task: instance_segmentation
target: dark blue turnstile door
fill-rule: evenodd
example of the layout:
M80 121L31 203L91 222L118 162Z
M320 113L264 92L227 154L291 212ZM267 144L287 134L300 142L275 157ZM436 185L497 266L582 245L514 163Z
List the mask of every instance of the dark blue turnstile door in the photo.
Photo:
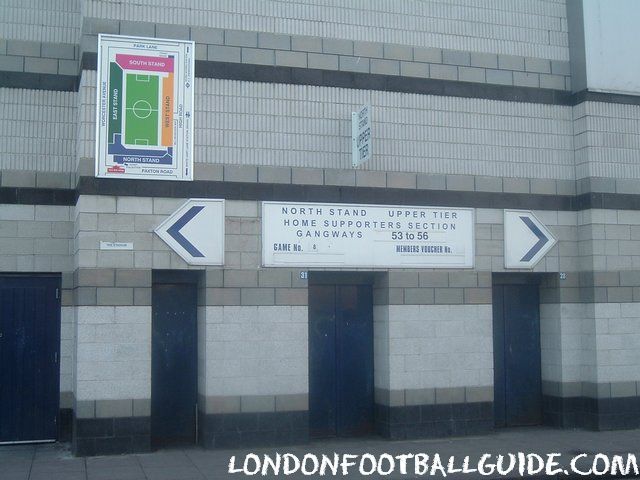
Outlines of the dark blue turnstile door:
M197 391L197 296L196 284L154 284L152 291L152 348L151 439L154 447L185 445L195 443Z
M336 286L314 285L309 285L309 296L309 395L310 435L318 437L335 436L337 432L336 426L337 414L336 344Z
M59 370L60 322L59 277L33 276L0 276L0 442L21 442L55 440L57 436L57 419L59 404Z
M373 330L372 291L370 285L310 285L309 290L309 381L310 425L311 435L315 437L364 435L373 432Z
M494 355L494 402L496 426L514 426L537 425L541 423L542 417L541 368L539 298L537 285L493 285Z

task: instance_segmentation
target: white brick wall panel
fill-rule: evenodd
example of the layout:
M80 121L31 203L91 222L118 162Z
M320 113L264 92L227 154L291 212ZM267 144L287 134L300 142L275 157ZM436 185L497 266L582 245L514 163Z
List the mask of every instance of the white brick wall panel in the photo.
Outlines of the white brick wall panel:
M379 343L388 335L388 367L391 388L424 388L477 385L490 385L493 372L491 310L491 306L463 305L448 305L423 306L409 305L397 306L388 306L388 323L379 315L378 327L376 332ZM377 381L383 382L385 376L381 376ZM378 356L384 355L379 351Z
M573 304L565 303L561 304L541 304L541 333L543 380L566 382L595 381L590 366L595 364L596 360L595 341L592 333L596 328L592 304Z
M640 380L638 375L639 369L637 364L633 365L625 365L603 366L598 366L598 378L599 382L615 382L636 381Z
M542 305L541 314L543 378L549 380L572 382L578 381L593 382L637 381L639 377L640 355L637 349L640 333L638 310L636 303L563 304L559 306ZM561 330L559 337L557 330L558 326Z
M0 38L16 40L25 40L70 43L75 43L79 35L80 13L80 0L56 0L45 2L34 0L22 2L14 0L5 0L0 6Z
M273 85L221 80L198 79L197 94L201 99L197 113L200 120L195 145L198 161L214 163L290 166L313 166L329 168L344 168L350 164L349 112L359 104L370 100L373 105L375 152L369 168L376 170L570 179L574 178L573 132L571 107L524 104L473 99L426 96L385 92L369 92L347 89L286 85ZM93 118L82 113L89 106L80 103L81 117L79 148L79 157L93 157L93 146L89 139L94 129ZM92 71L83 74L83 86L96 81ZM214 101L208 99L207 91L217 92Z
M73 375L75 362L75 340L74 311L73 307L61 307L61 333L60 360L60 392L71 392L74 388L74 379Z
M230 307L206 307L206 382L208 395L252 395L256 394L269 395L307 392L307 372L308 366L307 311L306 307L271 306L256 307L228 306Z
M83 11L87 17L95 17L193 25L287 34L305 35L477 51L504 53L561 60L568 60L565 2L557 4L540 0L525 2L458 0L454 3L441 1L421 2L413 0L345 3L341 1L324 2L320 5L303 0L281 0L234 2L222 0L195 3L184 1L170 5L160 0L149 0L132 3L123 3L112 0L87 0Z
M575 146L576 150L576 178L592 177L625 178L640 179L640 167L637 163L637 158L640 147L640 137L638 133L640 126L640 106L630 105L609 104L598 102L587 102L574 108L574 125L576 136Z
M74 166L76 107L76 94L72 92L39 91L16 89L0 88L0 169L45 171L56 172L71 172Z
M75 316L77 324L76 369L76 394L78 399L115 399L150 398L151 344L151 307L83 307L75 307Z
M86 362L105 362L109 363L116 362L129 362L144 363L150 358L151 352L151 346L133 345L122 345L91 343L78 344L77 360L80 365Z
M78 382L77 386L76 395L76 400L115 399L143 399L150 398L151 393L150 382L150 368L149 371L149 377L144 379L136 378L131 378L127 375L120 379L106 380L90 380ZM94 368L101 368L99 364Z

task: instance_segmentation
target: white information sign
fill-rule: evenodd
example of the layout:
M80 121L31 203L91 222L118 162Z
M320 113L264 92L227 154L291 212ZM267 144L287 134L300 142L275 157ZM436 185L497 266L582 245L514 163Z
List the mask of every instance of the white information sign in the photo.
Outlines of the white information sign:
M352 166L356 167L370 160L372 155L371 142L371 105L363 105L358 112L352 112Z
M117 242L101 241L99 246L100 250L133 250L133 242Z
M504 210L504 246L505 268L531 269L540 261L557 242L549 230L531 211L519 210Z
M161 238L188 263L194 265L224 265L224 229L225 213L224 200L204 199L190 199L155 229L155 233Z
M194 42L164 39L131 37L100 34L98 42L97 101L96 128L96 176L103 177L176 180L192 180L193 174Z
M346 204L262 202L263 246L263 265L270 267L310 267L401 268L472 268L474 263L474 210L469 208L424 207Z

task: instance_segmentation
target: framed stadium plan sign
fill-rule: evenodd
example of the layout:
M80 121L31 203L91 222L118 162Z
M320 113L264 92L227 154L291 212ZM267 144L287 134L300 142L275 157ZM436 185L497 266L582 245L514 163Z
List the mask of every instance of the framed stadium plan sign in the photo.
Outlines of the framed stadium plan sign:
M194 43L190 41L130 37L99 34L98 47L96 141L96 177L177 180L193 180Z

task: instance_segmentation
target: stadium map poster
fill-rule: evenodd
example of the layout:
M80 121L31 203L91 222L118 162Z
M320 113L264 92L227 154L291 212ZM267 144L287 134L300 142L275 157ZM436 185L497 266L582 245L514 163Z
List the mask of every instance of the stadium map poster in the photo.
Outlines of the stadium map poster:
M189 41L128 37L113 35L99 35L98 48L96 143L96 177L178 180L193 180L193 135L194 43Z

